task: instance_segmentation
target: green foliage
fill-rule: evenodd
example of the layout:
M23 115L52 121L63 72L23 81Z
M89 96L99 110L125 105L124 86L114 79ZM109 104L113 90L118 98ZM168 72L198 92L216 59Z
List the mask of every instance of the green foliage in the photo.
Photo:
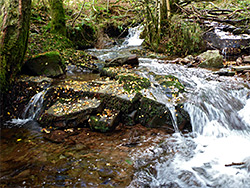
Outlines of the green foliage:
M67 30L67 36L73 43L76 49L84 49L93 47L97 37L96 31L97 29L93 23L89 22L83 22L85 23L77 24L73 29L72 27L68 27Z
M165 48L165 52L175 55L186 56L184 55L191 54L197 52L198 52L203 49L204 45L202 37L202 31L199 25L199 24L193 22L189 22L180 18L179 16L174 16L171 20L170 25L169 27L165 29L166 33L162 38L161 45Z
M26 58L30 58L31 56L46 52L55 50L62 51L68 48L72 48L73 46L72 42L67 38L63 36L46 32L41 34L31 33L29 38L29 42Z

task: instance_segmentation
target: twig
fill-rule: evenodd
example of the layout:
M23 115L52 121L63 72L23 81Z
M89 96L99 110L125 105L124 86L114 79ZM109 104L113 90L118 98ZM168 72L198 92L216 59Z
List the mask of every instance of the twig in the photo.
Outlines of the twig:
M227 20L223 20L218 18L204 17L200 16L197 18L205 20L210 20L222 23L226 23L235 24L246 21L249 21L250 19L250 18L248 18L237 20L229 20L231 19Z
M238 12L247 11L245 10L250 10L250 7L248 7L244 9L238 9L233 12L226 17L230 18L235 14Z
M176 6L188 15L191 15L191 13L187 10L183 8L176 3L174 3Z
M215 10L211 9L213 10L208 10L208 12L206 13L213 15L221 15L228 14L234 11L226 9L217 9Z
M234 162L230 164L225 164L226 167L235 166L237 166L247 164L245 162L235 163Z
M84 1L80 10L78 14L75 18L72 23L72 29L74 26L75 22L80 16L82 11L85 4L85 0Z

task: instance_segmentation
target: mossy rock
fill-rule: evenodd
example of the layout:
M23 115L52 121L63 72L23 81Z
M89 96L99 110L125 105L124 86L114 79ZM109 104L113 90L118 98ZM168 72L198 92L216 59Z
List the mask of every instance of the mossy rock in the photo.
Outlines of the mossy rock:
M199 55L198 58L201 62L199 65L199 67L206 68L222 68L224 66L223 63L223 56L221 55L220 54L219 50L209 50Z
M102 113L98 114L95 116L91 116L88 121L90 126L91 130L102 132L105 132L112 131L116 128L119 123L120 117L120 111L107 109L104 109L104 111Z
M147 127L154 128L165 128L170 130L171 133L173 131L171 119L170 112L166 106L165 105L151 99L144 97L142 97L140 101L140 105L137 111L136 118L135 116L135 121Z
M143 89L150 87L151 83L148 79L135 74L119 74L116 78L118 79L120 84L124 84L123 85L124 90L128 91L129 93L138 92Z
M38 119L41 124L46 126L50 126L64 128L77 127L77 126L82 124L86 121L87 121L90 116L90 115L95 114L102 111L102 105L100 101L94 98L93 99L83 98L74 99L68 98L70 99L64 99L62 98L59 100L41 115L39 119Z
M43 54L40 54L32 58L25 62L25 64L22 70L23 73L30 75L40 76L40 75L44 76L53 77L57 77L65 73L65 69L66 67L64 62L59 53L60 52L55 51L51 51Z
M177 104L179 105L175 106L176 116L177 123L179 130L186 132L190 132L192 131L192 127L190 117L188 113L188 112L183 109L183 104Z
M105 64L105 67L122 66L125 65L137 66L139 65L139 61L137 56L135 55L124 55L126 56L121 56L113 59Z
M125 67L105 67L107 68L102 68L100 71L100 75L103 76L109 77L112 78L117 78L118 73L119 74L126 73L130 73L132 70Z
M160 76L162 75L154 75L155 80L160 84L162 89L167 93L168 97L173 98L171 97L178 96L180 92L184 92L184 86L180 83L179 79L172 75Z
M182 131L192 131L189 114L183 109L183 105L178 105L174 107L175 109L173 114L172 114L167 106L154 100L144 97L143 96L140 100L140 104L137 111L135 118L136 122L141 124L144 126L151 128L161 128L165 130L166 132L170 133L174 133L175 131L174 119L176 119L176 123L179 130ZM172 116L174 115L175 117Z

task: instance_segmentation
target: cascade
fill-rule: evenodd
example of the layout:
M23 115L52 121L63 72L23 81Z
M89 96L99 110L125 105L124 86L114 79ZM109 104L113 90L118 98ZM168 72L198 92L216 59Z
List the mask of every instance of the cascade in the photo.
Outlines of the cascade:
M29 102L25 108L23 115L22 113L22 118L25 119L29 119L34 120L37 116L39 113L41 109L43 104L44 98L45 95L47 90L42 90L44 91L39 92L32 97Z
M147 152L141 151L133 155L138 170L133 181L129 187L145 186L152 187L215 187L230 188L239 187L246 188L250 187L250 177L249 172L250 166L249 162L250 156L249 146L250 142L250 111L249 86L245 83L238 79L227 77L221 77L214 75L212 71L194 68L187 68L183 66L170 64L163 64L156 60L141 59L140 66L145 67L156 74L165 75L171 74L177 77L185 86L186 93L185 96L186 100L184 108L190 115L193 132L182 137L177 134L173 134L172 138L166 140L164 146L157 146L153 149L152 156L146 156L151 158L149 164L145 158ZM171 151L176 154L172 156L164 153L165 152ZM158 100L163 102L163 95L158 95Z

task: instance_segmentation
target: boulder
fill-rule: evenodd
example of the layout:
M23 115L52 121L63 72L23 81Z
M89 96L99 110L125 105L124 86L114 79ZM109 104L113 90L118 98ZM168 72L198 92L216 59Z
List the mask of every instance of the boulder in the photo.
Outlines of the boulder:
M197 57L201 62L199 65L199 67L206 68L222 68L224 66L223 63L223 57L224 56L220 55L219 50L209 50L201 54Z
M42 54L40 54L32 58L25 62L25 64L22 70L23 73L30 75L36 75L34 76L41 75L51 77L57 77L65 73L65 69L66 67L63 60L60 55L59 52L53 51Z
M139 61L137 56L135 55L125 55L127 56L123 56L115 58L108 62L106 62L105 67L121 66L126 65L136 66L139 65Z
M189 114L182 108L182 105L177 105L175 108L175 112L176 113L172 114L169 109L166 105L145 97L140 98L140 104L136 114L135 121L143 125L144 126L152 128L161 128L166 130L166 132L170 133L174 133L175 131L175 127L174 123L178 124L176 125L180 131L185 131L183 130L191 131L192 129L191 127ZM175 121L174 119L176 119L176 123ZM172 116L174 115L175 117Z
M70 99L61 99L58 101L47 110L43 113L39 119L39 121L42 125L55 127L64 128L76 127L82 124L89 119L90 115L95 114L102 111L102 108L101 101L94 98L93 99L85 98L79 98L74 100Z

